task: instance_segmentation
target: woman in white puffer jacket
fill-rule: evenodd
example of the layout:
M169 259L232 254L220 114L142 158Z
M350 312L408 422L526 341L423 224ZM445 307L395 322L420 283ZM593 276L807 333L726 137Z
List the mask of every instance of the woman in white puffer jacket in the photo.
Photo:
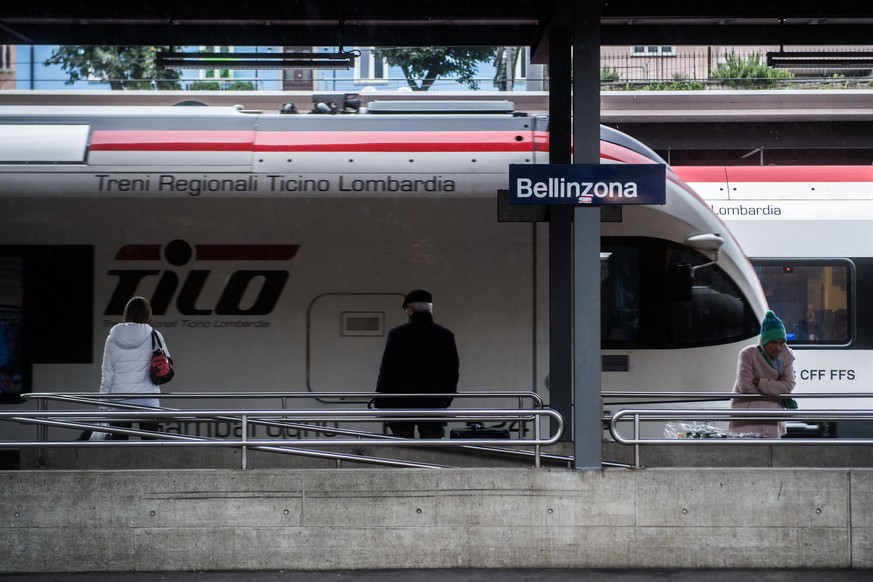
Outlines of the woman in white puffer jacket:
M145 298L137 296L129 300L124 309L123 322L112 327L106 340L102 364L101 393L160 393L160 387L152 382L149 375L150 363L153 352L152 345L151 306ZM112 401L134 405L156 407L160 406L158 398L132 398ZM159 431L159 423L153 421L139 421L140 430ZM130 429L133 424L129 422L111 422L111 426ZM130 436L121 434L113 434L113 440L127 440ZM162 335L156 331L167 355L170 355Z

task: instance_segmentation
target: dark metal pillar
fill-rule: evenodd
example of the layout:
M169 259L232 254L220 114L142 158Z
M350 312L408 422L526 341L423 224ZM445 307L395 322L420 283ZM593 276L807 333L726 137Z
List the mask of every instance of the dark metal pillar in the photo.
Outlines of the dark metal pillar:
M574 293L573 302L574 338L573 369L574 389L575 466L577 470L600 470L602 429L600 327L600 207L575 207L573 227L573 261ZM574 164L600 164L600 99L599 82L600 60L600 3L576 2L574 6L573 81L573 122Z
M572 366L573 359L572 277L572 220L573 210L571 206L555 205L550 207L549 234L550 352L550 405L565 418L564 441L572 440L573 424L572 397L573 393ZM550 164L567 164L571 162L571 35L568 26L565 32L552 30L549 36L549 61L550 75L549 98Z

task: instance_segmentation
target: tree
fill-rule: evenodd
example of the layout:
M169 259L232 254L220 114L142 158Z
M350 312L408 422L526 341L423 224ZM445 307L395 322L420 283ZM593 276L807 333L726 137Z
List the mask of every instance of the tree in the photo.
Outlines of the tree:
M437 79L456 75L457 80L473 90L478 90L479 86L474 77L478 70L477 62L494 60L496 49L492 47L472 47L468 48L450 47L400 48L374 48L374 57L384 59L388 65L399 67L402 71L410 88L414 91L427 91Z
M724 86L739 88L767 88L777 85L782 80L793 78L793 73L784 69L777 69L767 65L762 59L761 52L756 52L745 58L732 51L725 55L725 61L710 72L710 79L719 80Z
M501 47L496 50L495 65L496 71L494 79L495 85L499 91L512 91L515 83L515 72L520 52L516 47Z
M70 78L65 83L69 85L79 80L97 78L110 85L112 90L137 89L161 89L170 90L182 88L179 82L180 74L178 70L157 68L156 55L159 51L168 50L168 47L134 46L59 46L45 62L46 65L60 65Z

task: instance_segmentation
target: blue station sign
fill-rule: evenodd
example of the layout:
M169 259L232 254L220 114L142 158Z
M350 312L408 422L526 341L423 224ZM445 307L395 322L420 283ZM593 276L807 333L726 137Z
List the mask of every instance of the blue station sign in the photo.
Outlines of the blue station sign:
M579 205L626 205L630 204L661 205L666 204L666 165L659 164L511 164L509 168L510 185L509 192L509 204L548 205L560 204Z

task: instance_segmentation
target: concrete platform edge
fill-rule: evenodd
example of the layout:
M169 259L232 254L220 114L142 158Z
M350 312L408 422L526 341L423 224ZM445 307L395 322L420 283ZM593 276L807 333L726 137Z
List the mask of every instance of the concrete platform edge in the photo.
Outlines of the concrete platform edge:
M0 472L0 527L8 557L0 563L0 573L212 570L217 571L457 568L873 568L873 469L671 468L582 472L565 469L381 469L238 470L26 471Z

